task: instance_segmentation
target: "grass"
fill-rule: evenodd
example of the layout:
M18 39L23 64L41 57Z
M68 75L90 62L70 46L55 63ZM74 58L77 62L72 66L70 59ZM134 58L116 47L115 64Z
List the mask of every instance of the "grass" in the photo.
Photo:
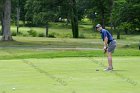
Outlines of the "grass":
M18 59L37 58L46 58L71 57L99 57L103 55L102 53L103 53L102 49L103 45L101 42L103 42L99 39L81 39L57 38L47 38L29 37L14 37L14 40L16 41L10 42L0 42L0 58L1 60L6 59ZM117 44L118 42L117 49L113 55L114 56L140 56L140 54L138 48L138 42L131 42L131 40L119 40L118 39ZM14 55L11 55L12 54Z
M140 66L139 59L140 53L138 49L139 41L139 35L135 36L126 36L122 39L117 41L118 44L115 52L113 55L113 61L115 70L111 72L103 72L103 68L107 66L107 59L104 55L102 49L103 45L102 40L98 38L86 39L81 39L59 38L50 38L28 37L13 37L15 41L9 42L4 42L0 41L0 92L3 93L94 93L137 93L140 91L139 87L140 79L139 64ZM57 26L54 30L56 33ZM100 71L96 71L97 67ZM42 31L39 28L38 31Z
M49 26L49 32L48 30L49 37L60 38L72 38L72 33L71 26L70 24L66 25L65 23L58 22L60 23L50 23ZM82 21L82 23L79 23L79 38L94 39L98 39L100 38L100 34L96 31L95 30L93 27L93 24L90 22L86 22L85 25ZM23 36L27 37L31 36L36 37L45 37L46 29L45 27L21 27L19 28L19 32L18 36ZM139 35L121 35L121 39L125 39L125 40L127 39L128 40L132 38L134 40L138 40L140 37ZM14 36L16 36L17 35L16 30L17 30L16 26L11 26L11 30ZM36 35L29 35L29 32L27 31L32 31L36 33ZM116 33L118 33L113 31L114 38L118 37L116 35ZM110 27L107 27L107 29L110 29ZM124 34L123 31L120 33ZM1 25L0 27L1 29Z
M70 58L63 58L35 59L25 59L5 60L1 60L0 65L1 70L0 71L1 93L94 93L138 93L140 90L139 91L140 84L139 86L140 80L140 72L137 70L140 70L139 65L140 65L139 61L139 57L114 57L114 62L115 70L112 72L106 72L102 71L103 67L107 65L107 61L106 58L98 57L90 57L92 58L84 57L74 57ZM95 71L96 69L97 68L101 71ZM102 62L103 66L99 64Z
M56 58L71 57L98 57L103 56L103 54L102 50L85 50L87 51L79 50L61 50L63 49L59 50L48 50L32 49L21 49L23 50L19 49L4 49L6 50L1 50L0 55L0 60L5 60L3 59L7 60L16 59L21 59L36 58L40 58L38 59L45 58ZM140 56L139 50L130 50L126 49L128 50L116 50L116 52L112 55L115 56L125 56L123 57L132 56ZM15 52L16 50L16 54Z
M53 36L55 38L70 38L72 37L72 33L71 26L69 25L64 24L66 23L50 23L49 26L49 31L48 33L51 38ZM79 34L80 38L94 38L92 37L97 38L99 35L97 33L93 33L92 26L92 24L85 25L81 24L79 26ZM28 31L32 30L33 31L37 33L36 37L40 35L38 34L43 34L44 37L46 32L46 28L44 27L21 27L19 28L19 32L18 36L23 36L27 37L32 35L29 35ZM17 30L16 26L11 26L11 30L15 37L17 35L16 30ZM94 34L91 34L92 33Z

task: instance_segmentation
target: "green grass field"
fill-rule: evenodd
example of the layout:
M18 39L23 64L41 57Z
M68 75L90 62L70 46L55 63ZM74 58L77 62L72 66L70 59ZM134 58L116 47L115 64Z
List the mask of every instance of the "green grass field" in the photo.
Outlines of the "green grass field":
M107 65L107 59L103 53L102 48L102 41L99 39L81 39L59 38L49 38L27 37L13 37L15 41L11 42L4 42L0 41L0 93L139 93L140 91L139 87L140 79L139 64L140 66L140 50L138 50L139 36L129 37L125 36L126 38L122 40L117 40L118 46L114 54L113 55L114 71L110 72L104 72L103 70ZM96 71L97 68L100 71Z
M139 90L140 84L139 86L140 80L140 74L139 69L140 71L139 65L140 65L139 61L139 57L114 57L114 67L115 67L114 71L110 72L104 72L103 69L107 64L107 61L105 57L81 57L75 58L77 57L74 57L70 58L53 58L43 59L45 58L39 59L29 59L1 60L0 65L0 79L1 93L139 93L140 89ZM101 71L95 71L96 69L97 68Z

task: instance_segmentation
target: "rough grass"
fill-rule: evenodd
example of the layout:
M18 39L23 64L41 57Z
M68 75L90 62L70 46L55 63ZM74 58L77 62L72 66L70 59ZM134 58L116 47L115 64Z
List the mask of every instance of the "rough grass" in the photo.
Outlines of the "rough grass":
M70 38L72 37L72 33L71 26L69 25L64 24L66 23L50 23L49 27L49 31L48 33L50 37L59 38ZM93 34L92 24L85 25L81 24L79 26L79 37L82 38L91 38L95 37L93 38L98 38L99 36L100 35L94 32ZM33 31L37 33L37 35L34 36L37 37L39 36L39 34L45 34L43 35L44 37L46 32L46 28L44 27L20 27L19 30L20 35L19 33L18 36L27 36L25 37L30 36L32 35L29 35L28 31L32 30ZM13 34L14 32L14 35L17 35L16 32L17 29L16 26L11 26L11 30Z
M17 41L9 42L0 42L0 58L1 60L8 59L17 59L36 58L47 58L64 57L98 57L103 56L103 52L102 49L103 45L101 40L99 39L77 39L51 38L46 38L28 37L15 37L13 38ZM117 56L140 56L140 54L138 48L138 43L125 40L119 40L117 41L118 43L117 48L114 54L112 55Z

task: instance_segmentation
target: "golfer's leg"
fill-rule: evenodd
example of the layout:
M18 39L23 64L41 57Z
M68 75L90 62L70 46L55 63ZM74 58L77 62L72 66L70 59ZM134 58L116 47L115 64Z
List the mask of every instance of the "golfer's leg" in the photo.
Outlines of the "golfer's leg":
M112 53L110 52L106 53L108 54L108 62L109 68L113 68L112 63Z

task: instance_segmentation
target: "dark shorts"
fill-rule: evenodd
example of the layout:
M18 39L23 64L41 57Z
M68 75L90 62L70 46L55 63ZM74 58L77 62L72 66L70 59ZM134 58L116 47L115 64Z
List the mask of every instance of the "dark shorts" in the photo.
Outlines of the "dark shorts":
M116 47L116 40L114 40L110 42L108 46L108 52L109 52L113 53Z

